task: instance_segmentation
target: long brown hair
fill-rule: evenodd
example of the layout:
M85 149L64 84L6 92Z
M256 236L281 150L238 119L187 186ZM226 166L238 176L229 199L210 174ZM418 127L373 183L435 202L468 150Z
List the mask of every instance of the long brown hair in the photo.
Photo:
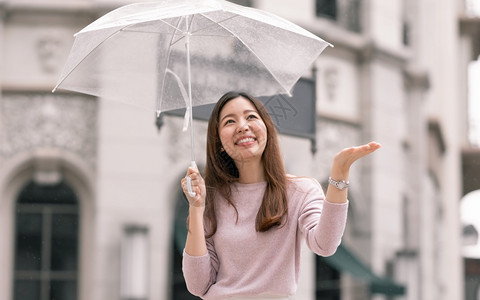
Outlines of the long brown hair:
M242 97L252 102L266 126L267 132L267 142L262 156L262 160L267 184L262 203L256 217L256 230L263 233L273 227L282 225L286 221L288 214L288 210L286 186L286 174L280 151L277 134L273 121L271 117L261 102L250 95L246 93L232 91L227 93L220 98L213 110L208 124L207 137L207 155L205 171L205 183L207 187L205 217L208 223L208 229L207 237L211 237L216 233L217 227L215 207L215 193L219 192L234 208L236 212L238 221L238 212L231 198L231 184L238 181L239 174L236 166L232 158L224 151L222 151L222 144L218 133L220 112L227 102L238 97Z

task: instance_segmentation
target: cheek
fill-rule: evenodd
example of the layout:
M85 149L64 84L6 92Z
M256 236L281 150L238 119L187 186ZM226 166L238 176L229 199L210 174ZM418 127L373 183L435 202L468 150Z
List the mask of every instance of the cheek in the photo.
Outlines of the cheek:
M223 128L225 129L221 129L218 134L221 142L224 148L228 143L232 142L232 135L228 129L229 128Z
M252 130L257 137L258 138L264 141L266 141L267 137L267 130L266 125L262 122L256 122L252 129Z

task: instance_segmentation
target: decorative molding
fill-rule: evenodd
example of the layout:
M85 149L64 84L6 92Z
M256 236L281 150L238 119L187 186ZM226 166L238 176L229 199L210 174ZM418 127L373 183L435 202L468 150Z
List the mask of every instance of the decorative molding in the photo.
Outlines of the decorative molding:
M52 32L51 34L47 34L38 38L36 44L36 49L37 55L42 70L46 73L57 73L59 68L62 64L63 52L62 44L63 40L59 38L56 34Z
M338 53L345 51L356 55L359 63L368 63L374 60L386 60L394 64L403 65L407 63L412 55L411 51L408 47L402 46L395 48L390 48L377 43L367 36L344 29L333 23L320 18L312 22L306 22L299 20L294 20L299 25L317 35L322 37L327 41L334 45L333 49L328 49L330 55L337 55L334 53Z
M409 60L411 56L409 49L404 47L394 48L389 48L378 44L371 40L366 39L360 48L356 49L358 54L358 59L360 63L368 63L374 60L380 60L387 61L393 64L401 66L405 65Z
M426 70L417 67L412 65L406 65L403 71L403 75L406 89L411 89L428 90L430 87L430 78Z
M119 7L118 2L117 4L109 3L101 3L82 1L28 1L18 0L3 2L0 0L0 18L7 19L12 16L23 14L32 14L36 16L43 15L49 15L55 18L68 18L75 17L86 18L87 22L92 22L110 11Z
M70 12L74 13L91 12L94 10L95 6L91 2L81 1L38 1L18 0L13 1L9 1L3 4L7 12L26 12L30 11L41 12ZM2 4L0 0L0 7Z
M323 73L324 80L325 84L326 92L329 102L330 101L334 102L336 99L336 95L338 87L338 83L340 78L338 69L334 67L327 67Z
M94 168L96 163L97 133L97 102L90 98L65 94L59 94L55 95L42 93L3 93L0 105L0 162L6 160L20 152L29 151L40 148L59 148L75 154L86 162L90 167Z

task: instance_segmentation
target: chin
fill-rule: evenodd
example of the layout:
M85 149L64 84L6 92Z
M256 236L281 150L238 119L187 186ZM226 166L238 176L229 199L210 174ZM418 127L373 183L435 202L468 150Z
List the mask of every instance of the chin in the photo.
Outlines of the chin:
M263 150L259 149L255 150L245 150L237 154L235 161L242 162L246 162L258 159L261 159L263 152Z

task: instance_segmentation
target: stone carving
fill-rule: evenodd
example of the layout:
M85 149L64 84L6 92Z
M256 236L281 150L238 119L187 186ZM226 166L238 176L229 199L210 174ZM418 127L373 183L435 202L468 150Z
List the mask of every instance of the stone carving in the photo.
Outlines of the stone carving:
M33 94L15 93L10 94L4 93L0 102L0 162L18 153L38 148L60 148L74 153L86 161L91 167L95 167L96 151L97 103L95 99L72 95Z
M335 101L336 92L338 85L338 81L339 77L338 75L338 71L336 68L330 67L325 70L324 75L325 85L327 96L329 101Z
M59 66L61 66L60 60L62 53L62 40L51 35L47 35L39 38L36 44L36 49L40 64L43 71L47 73L53 73L58 71Z

